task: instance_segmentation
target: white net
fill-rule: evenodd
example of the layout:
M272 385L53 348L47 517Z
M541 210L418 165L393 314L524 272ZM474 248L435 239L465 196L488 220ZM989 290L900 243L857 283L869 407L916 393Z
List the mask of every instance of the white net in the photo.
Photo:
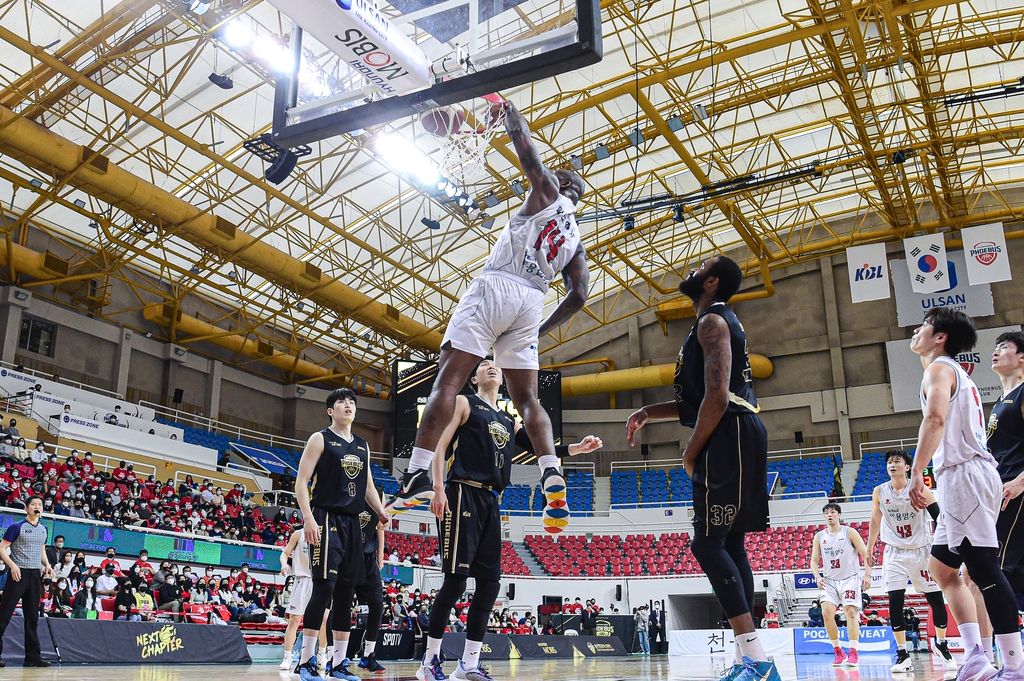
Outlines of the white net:
M464 187L481 181L488 175L486 167L486 155L495 136L504 129L504 108L496 107L497 116L492 116L492 102L484 99L476 99L469 102L470 106L460 104L426 113L421 118L421 123L429 119L425 125L426 131L439 137L441 157L438 162L441 173L448 179Z

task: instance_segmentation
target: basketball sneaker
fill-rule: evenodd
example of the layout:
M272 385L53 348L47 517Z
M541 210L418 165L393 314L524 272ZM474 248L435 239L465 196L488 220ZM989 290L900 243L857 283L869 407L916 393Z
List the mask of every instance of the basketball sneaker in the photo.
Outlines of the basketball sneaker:
M352 673L348 666L350 659L346 658L337 666L333 666L327 676L328 679L336 679L340 681L360 681L359 677Z
M948 641L945 640L940 643L936 638L934 646L934 652L940 659L943 667L948 670L957 670L957 664L948 648Z
M891 668L891 672L895 673L912 672L914 671L913 661L909 653L902 648L899 648L893 665Z
M445 681L446 677L443 671L441 662L438 656L434 655L429 665L421 664L416 673L416 679L419 681Z
M449 678L453 681L493 681L484 667L478 666L473 669L466 669L460 661L456 669Z
M980 646L977 645L966 654L963 664L959 669L955 677L956 681L988 681L993 678L999 673L995 668L988 660Z
M358 665L359 668L364 669L375 674L382 674L386 673L386 670L377 660L374 653L372 653L367 656L360 658Z
M833 667L842 667L846 660L846 656L843 651L841 647L834 646L834 660L832 664Z
M279 666L279 670L287 671L293 667L293 654L290 650L284 654L284 656Z
M734 665L728 675L721 677L722 681L782 681L774 662L770 661L756 662L751 658L747 656L743 656L741 662Z
M323 677L322 678L318 671L315 656L306 662L299 665L297 671L301 681L322 681Z
M400 488L395 497L389 501L385 507L386 511L392 514L400 514L428 503L433 499L434 494L427 469L421 469L412 472L406 471L401 472Z
M570 512L566 501L567 487L565 480L555 467L549 467L543 471L541 478L541 488L545 498L545 504L542 515L542 521L546 531L551 534L560 534L568 524L568 519Z
M856 648L851 648L849 652L846 657L845 666L850 667L857 667L859 664L859 659L858 652Z

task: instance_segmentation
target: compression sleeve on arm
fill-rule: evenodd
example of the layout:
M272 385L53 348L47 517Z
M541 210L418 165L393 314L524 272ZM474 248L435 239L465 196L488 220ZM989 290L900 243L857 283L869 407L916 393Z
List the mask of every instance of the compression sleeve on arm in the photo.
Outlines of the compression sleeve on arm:
M929 514L933 521L937 522L940 512L939 504L937 502L933 502L926 508Z

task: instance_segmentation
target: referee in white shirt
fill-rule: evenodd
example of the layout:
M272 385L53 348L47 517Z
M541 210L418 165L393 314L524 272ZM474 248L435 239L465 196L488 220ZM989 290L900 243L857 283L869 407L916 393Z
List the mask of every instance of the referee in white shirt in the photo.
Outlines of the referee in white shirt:
M46 556L47 530L39 521L44 502L38 495L28 498L26 519L13 524L7 530L0 544L0 557L11 572L0 602L0 655L2 655L2 643L4 634L19 601L22 601L25 629L25 653L24 666L29 667L49 667L50 663L42 659L38 631L39 609L43 575L55 576ZM5 665L0 659L0 668Z

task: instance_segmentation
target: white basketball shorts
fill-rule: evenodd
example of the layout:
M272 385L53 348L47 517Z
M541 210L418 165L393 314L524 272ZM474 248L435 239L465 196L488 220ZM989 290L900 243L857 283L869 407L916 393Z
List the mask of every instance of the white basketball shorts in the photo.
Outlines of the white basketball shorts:
M305 610L311 595L312 589L312 579L307 577L297 577L292 586L291 598L286 608L286 615L304 615Z
M930 555L930 547L926 546L912 549L904 549L886 545L884 549L883 562L883 570L884 582L886 591L906 590L908 582L913 584L915 590L922 594L940 591L940 587L932 580L928 567Z
M820 602L830 602L837 607L853 606L860 610L861 606L861 578L858 574L847 578L837 580L823 577L823 586L820 592Z
M996 525L1002 499L1002 484L996 468L989 460L976 457L954 466L938 471L936 496L940 509L940 514L933 540L934 545L947 547L955 553L965 539L969 539L972 545L978 547L999 547Z
M538 369L538 335L543 313L544 293L538 289L508 277L491 273L479 276L473 280L460 300L448 324L442 345L449 342L454 348L482 358L488 355L493 347L495 364L502 369Z

